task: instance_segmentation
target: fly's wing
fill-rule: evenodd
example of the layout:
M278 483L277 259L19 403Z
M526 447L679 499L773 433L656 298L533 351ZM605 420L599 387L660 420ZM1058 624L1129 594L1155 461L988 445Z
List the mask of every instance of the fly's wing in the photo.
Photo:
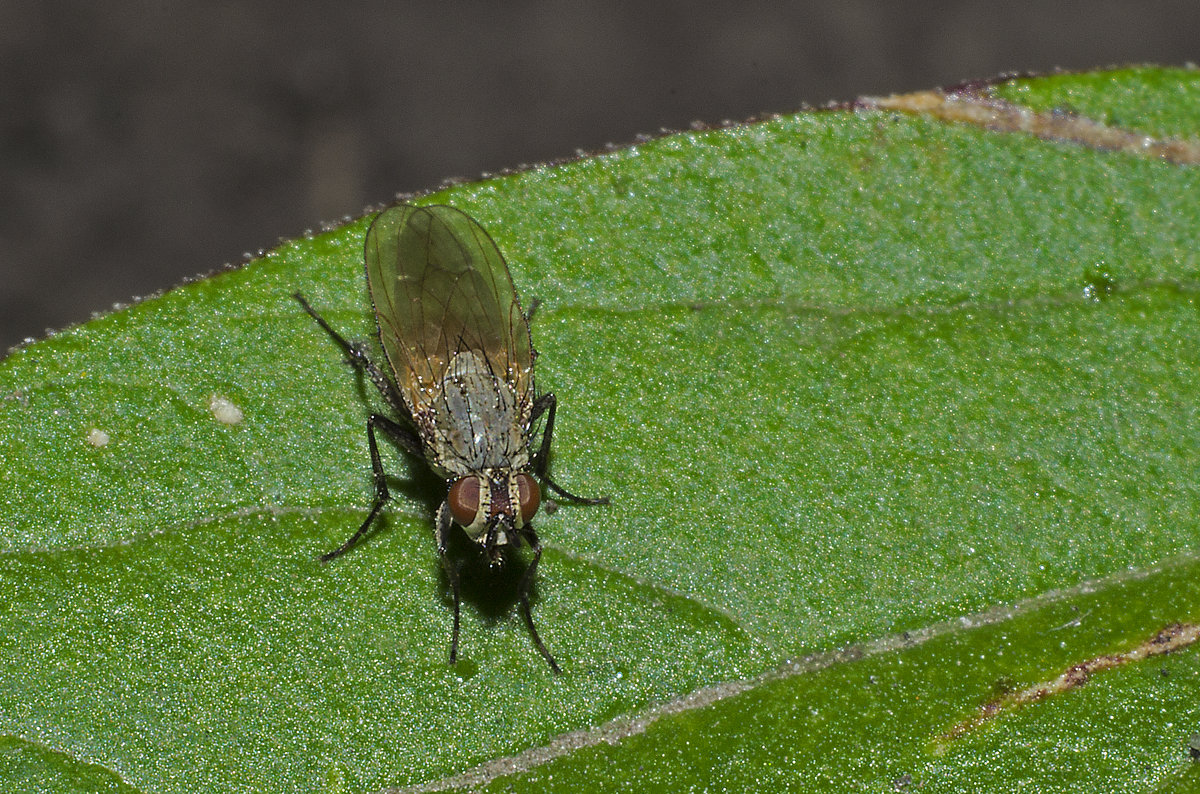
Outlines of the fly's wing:
M509 383L520 397L532 390L533 352L528 325L521 310L509 270L495 243L477 222L456 208L440 205L422 207L400 204L387 208L375 219L367 233L365 255L368 282L378 321L381 342L402 393L415 413L429 404L455 353L472 350L484 358L494 375Z

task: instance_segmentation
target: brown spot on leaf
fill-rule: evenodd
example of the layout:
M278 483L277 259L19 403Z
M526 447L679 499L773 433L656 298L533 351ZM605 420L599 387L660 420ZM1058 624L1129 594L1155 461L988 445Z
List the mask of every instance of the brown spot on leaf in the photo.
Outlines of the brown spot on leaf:
M1092 148L1130 153L1160 159L1177 164L1200 164L1200 141L1169 138L1155 138L1144 133L1110 126L1096 120L1065 112L1040 112L996 98L986 91L969 88L956 91L934 90L862 100L859 106L930 116L941 120L968 124L999 132L1023 132L1042 139L1074 143Z
M981 705L975 714L951 727L939 737L943 742L958 739L1003 713L1085 685L1096 674L1112 668L1171 652L1188 646L1200 639L1200 624L1177 623L1164 628L1153 637L1124 653L1103 655L1075 664L1051 681L1043 682L993 699Z

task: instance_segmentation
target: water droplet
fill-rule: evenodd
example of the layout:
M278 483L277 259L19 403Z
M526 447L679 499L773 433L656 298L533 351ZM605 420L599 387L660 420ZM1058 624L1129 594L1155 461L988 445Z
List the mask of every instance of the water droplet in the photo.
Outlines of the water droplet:
M1100 262L1087 269L1083 274L1084 288L1084 299L1098 302L1110 296L1115 292L1117 285L1115 278L1110 274L1104 262Z

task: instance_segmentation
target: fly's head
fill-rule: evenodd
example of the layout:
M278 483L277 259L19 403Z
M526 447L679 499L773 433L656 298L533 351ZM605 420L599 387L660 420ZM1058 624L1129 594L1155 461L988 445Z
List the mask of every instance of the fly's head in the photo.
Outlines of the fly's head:
M526 527L539 507L541 499L540 486L529 472L506 469L491 469L461 477L451 484L446 498L452 517L465 531L470 538L482 546L492 565L500 564L504 547L515 542L514 536Z

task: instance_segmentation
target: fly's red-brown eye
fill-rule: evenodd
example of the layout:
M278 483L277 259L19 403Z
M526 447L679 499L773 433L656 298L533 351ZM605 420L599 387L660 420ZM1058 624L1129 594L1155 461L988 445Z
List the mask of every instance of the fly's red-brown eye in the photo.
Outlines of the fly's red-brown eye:
M519 500L520 514L523 521L527 523L537 512L541 499L540 487L536 481L531 475L522 472L516 475L516 480Z
M474 523L477 517L480 501L480 479L476 476L466 476L453 483L447 494L447 502L454 520L463 527L468 527Z

